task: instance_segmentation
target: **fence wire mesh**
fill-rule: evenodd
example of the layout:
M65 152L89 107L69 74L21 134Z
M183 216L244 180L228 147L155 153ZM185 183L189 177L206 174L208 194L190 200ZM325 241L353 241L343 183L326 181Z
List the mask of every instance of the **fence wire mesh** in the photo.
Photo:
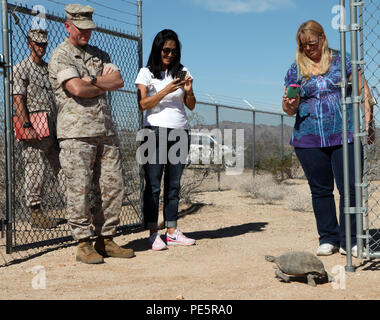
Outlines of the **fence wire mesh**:
M66 37L63 17L46 14L46 28L49 40L44 57L44 63L37 65L31 58L33 50L40 50L41 46L32 48L27 39L28 31L36 28L36 17L30 8L8 5L9 15L11 72L13 85L11 89L14 111L14 130L20 136L14 138L13 151L13 202L14 212L11 220L7 221L5 206L5 174L6 170L5 159L4 115L3 110L0 112L1 140L0 166L2 171L0 185L2 189L0 203L1 207L0 216L2 223L2 243L4 238L4 227L5 221L11 229L12 238L7 240L7 249L13 251L71 240L71 234L65 219L65 178L59 169L59 165L56 139L50 139L55 132L56 112L55 104L48 76L47 64L51 53ZM90 43L109 53L112 63L118 66L122 73L125 88L107 94L108 102L111 107L113 120L115 122L120 140L125 191L119 229L141 225L142 219L140 208L140 181L139 168L134 157L137 147L135 136L140 124L140 115L138 110L134 80L141 65L141 37L129 34L124 34L98 27L93 33ZM47 128L51 136L40 141L30 140L37 133L42 138ZM23 114L28 114L33 128L24 128ZM3 256L5 246L1 245L0 249ZM17 126L17 118L21 124Z
M373 106L373 120L369 122L368 139L364 139L365 150L364 173L365 180L364 197L365 214L363 226L366 238L365 245L369 252L370 256L380 258L380 159L380 129L375 124L380 122L380 115L379 102ZM365 61L364 68L364 74L373 98L378 101L380 100L379 90L380 78L380 11L380 3L376 0L367 0L360 10L359 17L362 27L360 46L360 52L361 58ZM368 110L364 109L366 112L362 112L362 131L367 131L366 117L368 124L369 115ZM367 143L375 138L375 143L371 144ZM364 90L362 90L364 99L369 98L364 96Z
M219 129L223 137L223 142L228 134L232 134L232 148L233 158L243 155L244 161L244 171L250 171L254 175L261 172L271 173L275 179L280 181L284 179L301 177L299 168L300 166L298 160L295 156L293 148L289 145L295 118L278 112L270 112L258 109L254 107L246 100L224 102L220 97L213 95L205 96L201 94L196 96L198 101L196 110L189 114L191 129L206 130L211 133L212 129ZM223 180L220 179L220 172L226 174L229 168L233 168L237 166L236 160L231 163L224 161L221 166L212 166L213 172L218 176L215 180L219 189L228 188L228 185L223 185ZM203 149L201 138L193 133L191 142L193 147L197 145ZM243 130L244 144L237 139L238 130ZM190 148L190 156L197 158L198 154L192 155L193 148ZM209 145L207 139L203 139L203 143ZM200 142L194 140L198 138Z
M5 124L4 113L0 110L0 171L0 212L1 234L1 238L4 238L4 223L6 216L6 174L5 170L6 166L5 139L5 135L3 134L5 131ZM0 103L4 106L4 86L0 86ZM4 79L3 73L1 71L0 76L0 82L3 83Z

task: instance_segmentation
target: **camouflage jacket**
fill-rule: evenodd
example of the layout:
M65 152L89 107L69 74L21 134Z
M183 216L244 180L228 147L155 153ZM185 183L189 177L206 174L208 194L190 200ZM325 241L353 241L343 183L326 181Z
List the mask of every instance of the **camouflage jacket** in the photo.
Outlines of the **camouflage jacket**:
M110 107L107 102L107 94L92 98L82 98L74 96L67 91L63 86L64 82L73 78L81 78L92 75L101 76L105 66L111 66L115 71L119 69L111 63L109 55L96 47L88 45L83 49L76 47L67 39L52 52L49 64L49 74L55 95L58 110L57 127L57 139L78 138L104 136L111 136L117 134L112 120Z
M32 59L29 57L16 64L13 68L13 88L12 95L20 95L24 96L25 106L28 112L41 111L46 111L50 113L55 113L56 109L53 90L49 79L48 64L44 61L40 64L34 63Z

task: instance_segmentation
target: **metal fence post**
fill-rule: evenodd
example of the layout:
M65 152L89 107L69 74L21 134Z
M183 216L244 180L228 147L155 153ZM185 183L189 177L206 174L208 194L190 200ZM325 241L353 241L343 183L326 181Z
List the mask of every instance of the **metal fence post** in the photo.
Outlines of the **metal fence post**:
M215 105L216 117L216 125L217 129L221 129L219 127L219 106L217 101L211 94L207 93L207 97L208 95L211 100L212 100ZM217 175L218 187L218 191L221 191L221 177L220 173L221 169L220 167L217 167ZM223 157L222 166L224 163L224 159ZM217 151L220 152L220 150Z
M347 253L345 270L348 272L354 272L354 268L352 265L351 246L352 242L351 235L351 224L350 201L349 171L348 141L347 109L347 89L346 66L346 34L347 28L345 18L345 0L340 0L341 11L340 28L340 36L341 58L341 75L342 73L341 82L342 108L342 127L343 155L344 190L344 204L345 222L346 244Z
M220 171L221 173L221 168L219 167L217 171L218 187L218 191L221 191L221 176ZM218 129L220 129L219 126L219 107L220 106L216 105L216 124ZM224 163L224 160L221 162Z
M361 170L362 166L361 153L360 115L360 103L361 97L359 93L359 73L357 68L359 64L358 57L358 31L360 27L357 23L357 6L361 4L358 1L350 0L351 45L352 85L352 99L354 127L354 146L355 168L355 178L356 220L357 228L356 232L358 255L360 259L362 255L363 245L362 232L363 234L362 205L362 174ZM351 254L351 250L347 250L347 255Z
M143 42L142 21L142 0L137 0L137 4L138 26L138 65L139 69L141 69L143 65L143 47L142 40ZM143 209L143 195L145 188L145 177L144 179L145 174L143 166L139 164L140 187L140 208L141 218L144 219L143 214L144 216ZM143 112L139 110L139 129L143 129Z
M12 253L12 233L13 211L13 196L12 173L13 164L12 158L13 142L12 119L12 110L10 97L11 93L10 80L10 69L9 46L8 10L8 5L6 0L2 0L2 37L4 65L4 96L5 118L5 135L6 157L6 234L6 251L8 254Z
M142 0L137 0L138 28L138 62L139 68L142 68L143 64L143 42L142 15ZM141 116L140 122L141 120L141 127L142 125L142 113L140 113L140 118Z
M252 130L253 130L252 135L252 172L253 178L255 175L255 138L256 120L256 110L254 107L248 100L244 99L243 100L252 110L253 123Z

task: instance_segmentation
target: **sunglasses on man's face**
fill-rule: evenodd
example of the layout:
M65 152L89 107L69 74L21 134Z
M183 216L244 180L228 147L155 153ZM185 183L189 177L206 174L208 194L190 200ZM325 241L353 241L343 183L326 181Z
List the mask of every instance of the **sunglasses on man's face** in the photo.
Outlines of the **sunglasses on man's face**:
M47 43L35 42L33 43L39 47L47 47L48 44Z
M173 56L176 56L177 54L177 49L163 48L162 51L165 55L169 55L169 53L172 53Z

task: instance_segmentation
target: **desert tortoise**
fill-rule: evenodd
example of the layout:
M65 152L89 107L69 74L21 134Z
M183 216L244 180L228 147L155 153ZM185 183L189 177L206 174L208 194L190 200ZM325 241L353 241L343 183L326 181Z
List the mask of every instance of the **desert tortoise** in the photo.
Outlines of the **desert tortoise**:
M286 275L301 276L307 276L308 285L316 286L315 279L327 279L328 282L332 282L333 278L327 273L321 260L314 255L308 252L295 251L291 252L285 253L278 257L271 256L269 255L265 256L265 259L270 262L274 262L276 265L275 270L275 275L286 282L290 282L290 277Z

